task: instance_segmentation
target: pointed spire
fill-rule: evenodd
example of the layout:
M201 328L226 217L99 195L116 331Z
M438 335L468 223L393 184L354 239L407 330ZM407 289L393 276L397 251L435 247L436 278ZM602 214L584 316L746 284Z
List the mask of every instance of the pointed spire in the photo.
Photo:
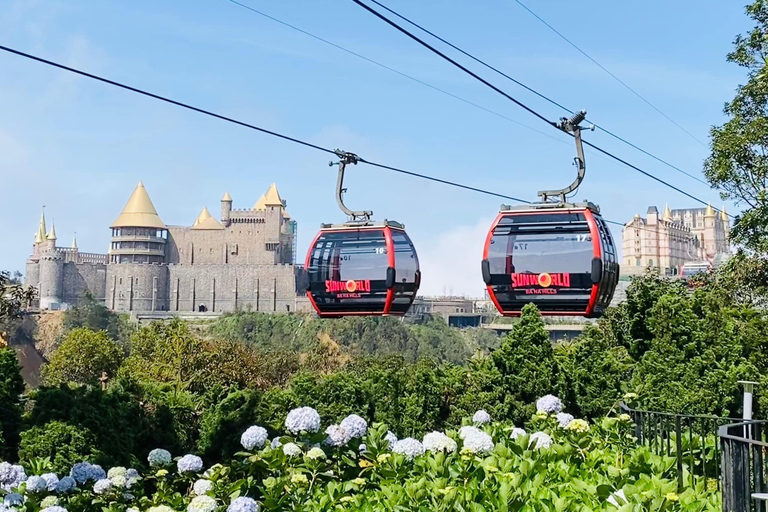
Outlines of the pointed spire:
M663 213L663 219L666 220L672 220L672 216L671 211L668 205L669 204L666 204L665 209Z
M76 231L73 235L73 238L71 247L74 249L78 249L77 245L76 236Z
M47 240L50 240L55 241L57 238L55 230L55 225L53 221L52 220L51 227L51 228L47 235Z
M728 223L729 219L728 214L727 214L725 205L724 205L721 210L721 219L723 222Z
M283 202L280 196L275 183L272 183L267 191L264 196L266 206L283 206Z
M228 190L224 195L221 200L221 202L232 202L232 198L229 193Z
M256 203L253 208L253 210L265 210L266 208L266 200L265 195L262 195Z
M44 206L42 211L38 229L35 235L35 243L42 243L46 239L47 233L46 225L45 221Z
M193 225L194 226L196 226L200 224L209 218L211 218L211 215L207 208L208 207L204 207L198 216Z
M710 203L708 203L704 214L706 216L714 216L715 214L715 212Z
M160 218L142 182L139 182L119 216L110 227L144 227L151 228L166 229L166 226Z

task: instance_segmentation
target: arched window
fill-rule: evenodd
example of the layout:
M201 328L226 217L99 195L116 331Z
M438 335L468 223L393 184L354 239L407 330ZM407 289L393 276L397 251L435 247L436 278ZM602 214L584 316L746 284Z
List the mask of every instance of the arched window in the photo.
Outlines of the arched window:
M649 259L649 263L648 263L650 267L651 265L651 268L654 264L652 259Z

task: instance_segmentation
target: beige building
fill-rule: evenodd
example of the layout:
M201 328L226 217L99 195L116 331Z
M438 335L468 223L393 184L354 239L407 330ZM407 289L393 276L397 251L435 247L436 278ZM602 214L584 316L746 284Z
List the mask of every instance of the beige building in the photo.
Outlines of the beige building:
M728 257L730 250L728 236L730 228L727 215L724 208L718 213L709 205L705 208L682 209L672 210L667 206L661 215L655 206L648 207L646 218L637 215L624 226L622 233L622 274L638 274L650 267L655 268L665 275L679 275L682 265L693 262L706 262L715 266Z
M27 262L26 283L39 289L40 309L60 309L77 303L87 293L104 302L110 310L137 312L214 312L250 309L257 311L291 311L295 310L296 282L294 266L296 224L288 214L275 184L251 208L233 209L233 198L227 193L221 198L221 219L215 219L205 207L189 225L167 225L157 212L143 184L139 183L123 209L110 226L111 236L108 254L81 253L74 240L71 248L58 246L54 226L48 231L42 216L34 241L32 253Z

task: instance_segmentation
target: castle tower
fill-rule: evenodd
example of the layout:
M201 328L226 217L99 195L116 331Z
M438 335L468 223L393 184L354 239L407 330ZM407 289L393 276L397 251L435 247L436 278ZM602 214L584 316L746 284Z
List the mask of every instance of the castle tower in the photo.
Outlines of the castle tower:
M34 238L32 252L26 263L25 276L25 285L28 287L33 287L39 290L40 286L40 258L44 242L46 238L45 216L44 211L42 212L38 228L35 233Z
M55 226L52 222L51 228L46 237L45 242L41 244L39 274L40 286L39 284L40 309L58 309L62 301L64 262L64 258L56 248L56 238Z
M112 232L107 271L107 307L119 311L154 311L160 309L167 310L168 269L165 260L165 250L168 234L167 227L158 214L142 182L139 182L119 216L111 225Z
M703 244L705 258L711 260L716 256L717 252L716 213L711 204L708 204L704 213L704 229L702 233L704 240L702 240Z
M229 193L227 191L221 200L221 223L227 228L230 224L230 217L232 206L233 201Z

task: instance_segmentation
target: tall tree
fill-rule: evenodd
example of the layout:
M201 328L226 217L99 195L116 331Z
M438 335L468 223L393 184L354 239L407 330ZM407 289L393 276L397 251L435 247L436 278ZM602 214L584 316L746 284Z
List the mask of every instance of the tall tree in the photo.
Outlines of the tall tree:
M765 190L768 183L768 0L756 0L745 10L757 25L747 34L737 36L734 42L734 50L727 55L727 60L747 69L747 82L739 87L733 100L725 105L724 113L731 119L721 126L711 128L712 153L705 163L704 170L705 175L712 186L720 189L723 199L729 199L746 208L739 217L731 233L732 240L754 251L768 254L768 195Z
M3 325L11 320L20 317L24 309L28 307L34 297L35 293L34 288L29 288L25 289L18 281L17 277L12 278L9 272L4 271L0 271L0 331L3 331Z

